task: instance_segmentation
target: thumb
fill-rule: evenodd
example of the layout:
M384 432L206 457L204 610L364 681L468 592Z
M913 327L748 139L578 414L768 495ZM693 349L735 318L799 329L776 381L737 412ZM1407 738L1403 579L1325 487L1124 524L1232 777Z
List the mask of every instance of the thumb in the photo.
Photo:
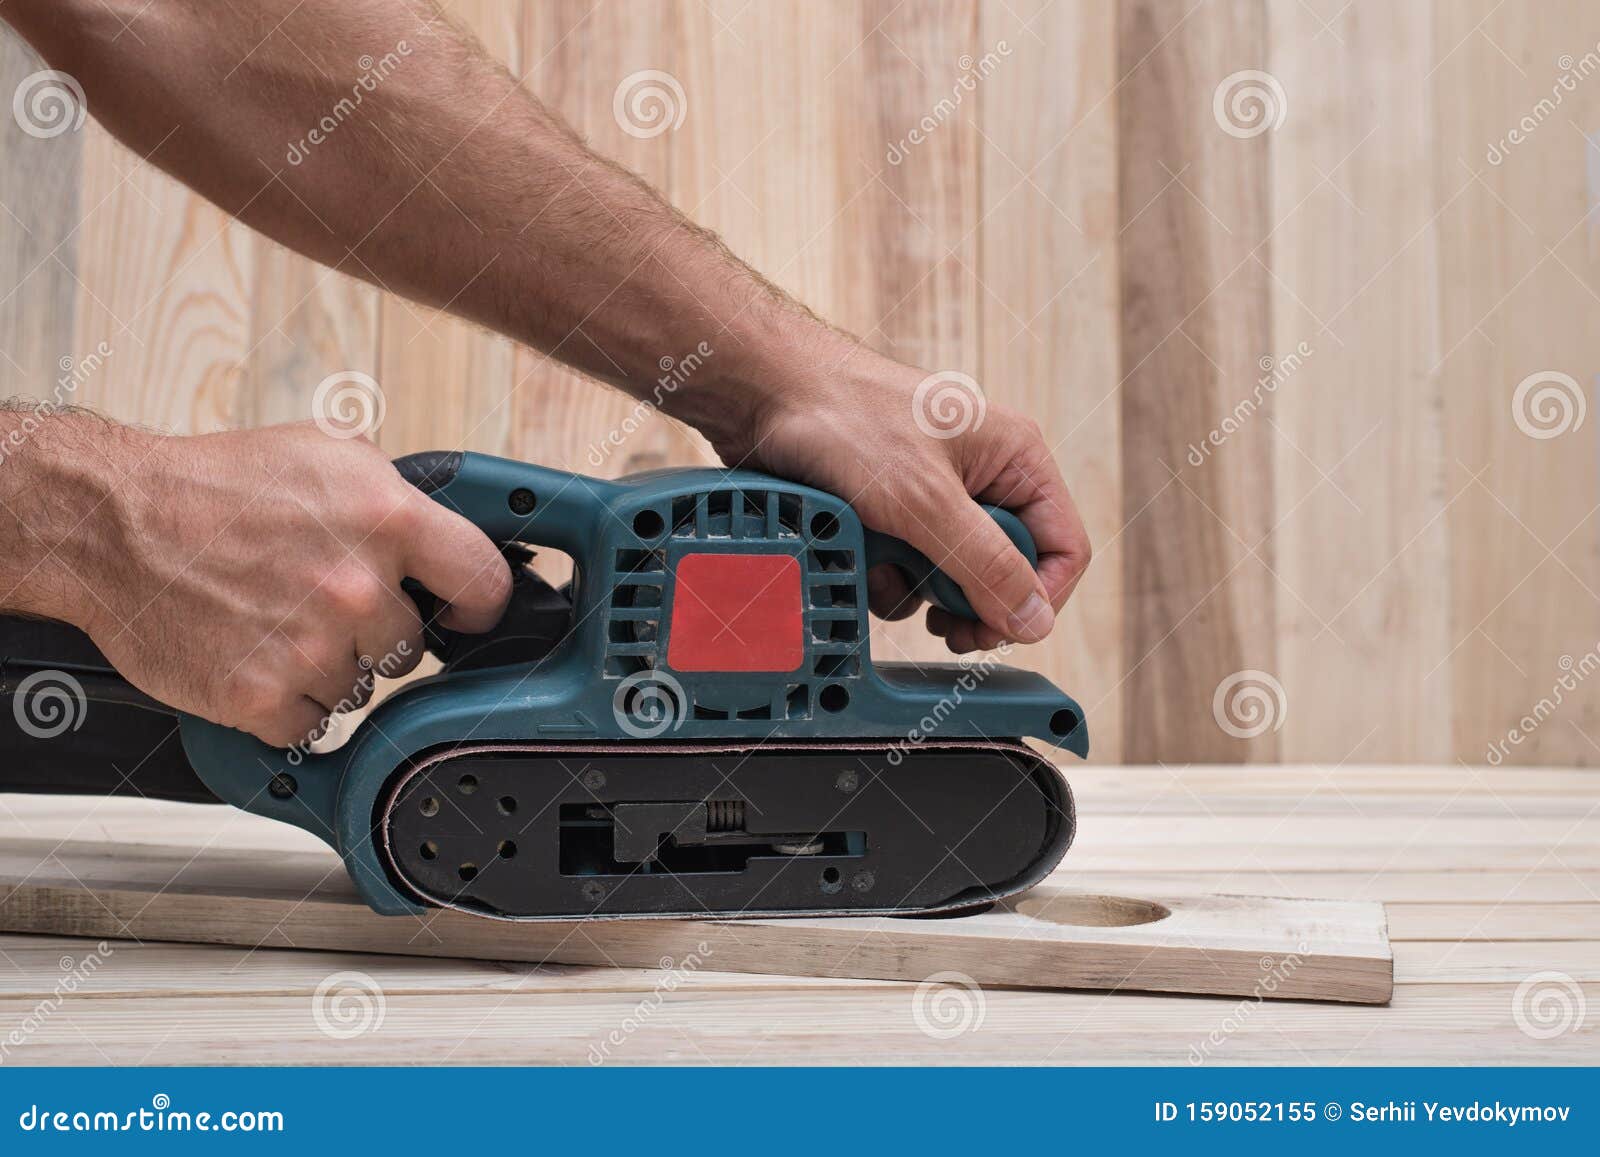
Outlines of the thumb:
M1050 634L1055 618L1041 581L1023 555L997 523L983 508L963 493L959 499L945 506L950 513L938 523L938 531L924 531L924 542L912 542L962 588L974 610L986 625L1018 642L1036 642Z

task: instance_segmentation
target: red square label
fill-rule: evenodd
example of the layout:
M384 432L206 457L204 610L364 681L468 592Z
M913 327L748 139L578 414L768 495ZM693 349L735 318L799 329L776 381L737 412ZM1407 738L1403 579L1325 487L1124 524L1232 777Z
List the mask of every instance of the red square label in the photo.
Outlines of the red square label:
M667 660L668 666L678 671L785 672L796 670L804 662L802 584L798 560L791 555L698 553L683 556L676 566Z

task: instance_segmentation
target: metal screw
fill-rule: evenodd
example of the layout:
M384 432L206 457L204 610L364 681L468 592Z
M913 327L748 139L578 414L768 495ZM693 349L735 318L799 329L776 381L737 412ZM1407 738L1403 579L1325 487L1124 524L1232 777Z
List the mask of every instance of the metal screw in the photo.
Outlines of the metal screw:
M859 786L859 778L856 772L852 770L847 770L840 773L835 782L835 786L839 791L847 793L852 792Z
M588 769L581 778L581 783L587 790L597 791L605 787L606 779L605 774L597 769Z
M278 773L273 775L268 785L269 795L281 800L293 797L297 791L297 783L293 776L286 773Z
M852 887L858 892L866 892L872 889L875 883L875 878L872 872L864 870L855 874L852 878Z
M593 880L584 884L582 888L582 894L585 899L596 904L605 898L605 889L603 885Z
M511 510L518 515L527 515L532 513L536 505L536 498L533 492L525 488L520 488L513 491L509 498L509 505Z

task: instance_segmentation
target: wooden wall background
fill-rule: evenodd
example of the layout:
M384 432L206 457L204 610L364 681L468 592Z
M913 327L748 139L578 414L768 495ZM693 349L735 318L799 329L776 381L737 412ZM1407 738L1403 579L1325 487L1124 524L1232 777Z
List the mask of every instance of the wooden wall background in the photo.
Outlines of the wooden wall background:
M1593 412L1600 280L1600 75L1581 75L1548 112L1535 111L1600 46L1600 7L1578 0L1522 5L1476 0L1072 0L461 0L448 4L531 89L778 282L884 351L927 367L964 370L1042 422L1089 521L1098 556L1057 637L1016 657L1045 670L1085 702L1099 761L1477 762L1600 644L1600 412L1557 437L1531 438L1513 420L1513 391L1531 373L1566 373ZM622 421L632 403L579 380L524 349L317 267L252 234L114 144L97 126L38 140L0 117L0 366L8 393L49 396L61 366L105 341L113 350L76 396L117 416L186 432L303 418L324 375L351 368L377 376L389 403L379 442L393 452L457 445L584 470L586 446ZM1600 679L1568 691L1506 762L1600 765ZM671 72L687 95L683 126L648 140L626 135L611 115L616 84L641 68ZM1243 69L1267 72L1282 89L1282 123L1253 136L1226 133L1213 105L1219 83ZM1213 718L1215 689L1241 670L1269 674L1284 690L1262 734L1238 739ZM709 457L701 440L655 419L606 464L609 474ZM900 165L885 152L1003 40L1000 66ZM1198 466L1190 453L1302 341L1313 352ZM881 657L933 658L939 647L906 624L878 634ZM40 66L7 30L0 46L0 97ZM1536 128L1493 164L1487 150L1528 115Z

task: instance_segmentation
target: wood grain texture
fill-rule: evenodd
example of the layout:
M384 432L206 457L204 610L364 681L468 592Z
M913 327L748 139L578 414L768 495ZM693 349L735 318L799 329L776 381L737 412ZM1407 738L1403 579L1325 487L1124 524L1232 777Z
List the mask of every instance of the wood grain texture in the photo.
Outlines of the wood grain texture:
M1392 992L1392 961L1382 907L1373 903L1232 896L1113 897L1047 886L985 914L947 921L885 918L735 921L623 921L516 924L442 911L414 918L382 918L366 909L331 853L255 858L246 881L233 888L216 882L240 859L190 845L121 848L97 843L19 841L0 852L0 930L136 940L167 940L548 963L643 967L696 954L720 970L838 978L916 981L943 970L956 970L976 985L1189 992L1268 998L1384 1003Z
M741 946L664 943L647 967L568 965L289 950L285 925L258 945L192 945L0 934L0 1026L19 1021L73 969L86 979L14 1053L31 1063L392 1062L425 1053L436 1063L1100 1063L1217 1064L1596 1063L1600 1040L1592 1011L1546 1039L1523 1032L1531 977L1593 1007L1600 998L1600 869L1565 865L1568 852L1595 842L1584 827L1564 839L1540 828L1544 859L1511 871L1460 858L1448 868L1419 870L1498 804L1505 835L1593 799L1594 772L1511 768L1464 777L1456 767L1319 768L1313 785L1273 767L1192 767L1176 790L1168 768L1129 766L1079 778L1086 843L1033 899L1046 903L1058 889L1126 896L1165 891L1238 891L1385 904L1393 943L1395 992L1388 1007L1215 997L938 986L928 983L735 973L726 964ZM222 889L241 897L211 931L248 923L254 903L289 907L296 895L277 886L332 857L304 833L226 809L136 801L7 797L0 812L0 846L37 867L29 884L82 897L106 879L130 880L140 895L182 899ZM330 983L381 995L382 1017L352 1039L334 1040L317 1028L317 988ZM1395 808L1412 822L1390 863L1359 868L1343 863L1357 830L1327 823L1329 816L1381 816ZM1264 854L1227 871L1195 870L1190 850L1172 839L1180 820L1200 846L1227 838ZM1332 867L1288 871L1261 841L1285 835ZM48 858L64 838L108 850L72 864L81 884ZM175 874L150 848L163 843L211 849ZM941 952L935 968L968 972L984 963ZM1020 940L1007 953L1029 960L1049 946ZM1127 852L1121 867L1093 846ZM1471 836L1480 849L1495 839L1486 828ZM84 919L107 920L97 906Z
M74 402L80 381L74 372L87 351L79 350L74 331L76 238L81 180L82 131L68 128L76 108L60 108L64 121L43 121L44 136L31 135L15 116L0 121L0 295L0 396L18 396L58 404ZM38 57L14 36L0 36L0 90L16 93L44 66Z
M1273 762L1279 749L1276 728L1243 739L1205 721L1212 713L1214 689L1238 672L1271 671L1276 667L1275 603L1279 593L1272 573L1273 447L1268 423L1257 420L1195 466L1189 456L1235 407L1272 347L1267 251L1270 164L1266 136L1238 138L1223 131L1213 113L1213 92L1223 79L1264 59L1267 43L1265 6L1251 2L1209 7L1198 17L1176 5L1131 0L1119 8L1118 65L1122 80L1118 103L1122 308L1121 319L1124 640L1128 677L1123 700L1127 758Z
M446 11L599 148L643 174L773 280L882 351L977 377L991 398L1037 417L1088 521L1098 558L1053 639L1011 657L1048 673L1087 705L1098 760L1296 762L1310 778L1341 760L1600 766L1600 700L1568 670L1600 665L1600 482L1592 316L1600 301L1600 87L1585 60L1600 40L1600 14L1580 0L1555 0L1526 12L1493 1L1249 0L862 0L449 2ZM462 445L607 476L712 458L699 436L535 353L302 260L251 234L110 141L91 119L80 131L38 140L7 121L0 136L0 394L44 395L103 340L112 350L70 399L175 431L307 418L317 383L341 369L374 374L388 399L379 442L393 452ZM645 69L670 73L685 93L683 124L657 136L631 136L613 114L617 87ZM1262 672L1284 689L1262 732L1242 739L1216 722L1216 688L1237 672ZM1267 73L1283 92L1283 119L1223 128L1217 87L1249 70ZM1512 409L1518 383L1543 373L1570 399L1567 431L1532 437ZM880 632L879 654L922 661L941 650L914 622ZM5 92L39 65L0 25ZM925 117L935 127L891 159ZM677 361L705 334L658 354Z

